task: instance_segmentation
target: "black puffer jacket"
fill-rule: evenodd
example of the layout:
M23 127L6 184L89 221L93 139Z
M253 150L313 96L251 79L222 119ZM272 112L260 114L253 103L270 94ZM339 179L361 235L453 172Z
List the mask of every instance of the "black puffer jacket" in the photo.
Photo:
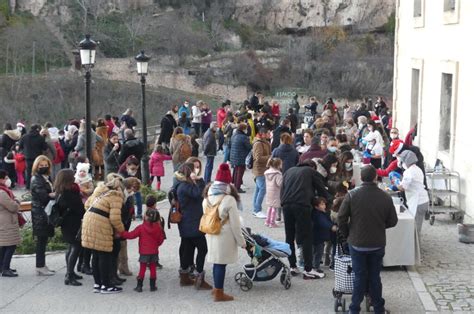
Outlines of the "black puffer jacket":
M170 143L171 138L174 130L177 126L176 120L174 118L171 114L166 114L161 121L161 132L159 137L158 144L166 143Z
M131 138L131 139L126 140L123 144L120 151L119 159L119 163L121 164L126 161L126 160L129 156L134 155L139 161L142 157L145 152L145 148L143 143L139 140L135 138Z
M20 143L19 141L20 150L23 150L26 160L33 160L40 155L49 148L43 136L41 136L37 130L34 131L32 131L21 138Z
M245 161L246 157L252 148L252 146L250 143L249 137L241 131L237 130L235 134L232 137L231 142L230 161L233 166L241 166L245 165Z
M42 175L37 174L32 177L31 183L32 205L31 216L32 214L33 232L34 236L51 237L54 235L54 228L48 222L48 218L46 213L44 209L48 203L51 199L48 194L52 192L52 186L48 182Z
M65 218L62 225L61 224L61 229L63 236L64 241L68 243L73 243L77 242L76 237L80 228L83 216L85 212L84 207L81 196L79 186L74 184L71 190L66 190L58 197L57 201L59 205L61 215Z
M109 142L105 145L103 155L104 157L105 175L107 175L110 173L118 173L120 166L119 160L119 156L120 148L118 150L114 151L113 149L114 145L111 145L113 144Z

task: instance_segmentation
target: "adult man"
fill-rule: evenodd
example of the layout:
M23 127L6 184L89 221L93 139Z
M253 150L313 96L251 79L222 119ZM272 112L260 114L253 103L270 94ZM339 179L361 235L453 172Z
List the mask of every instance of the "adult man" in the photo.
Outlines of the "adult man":
M306 105L305 104L305 109L309 110L311 111L311 115L314 117L318 112L317 113L318 105L319 105L316 99L317 98L313 96L311 97L310 98L310 103Z
M145 152L145 148L143 143L139 140L135 138L133 130L127 128L124 132L125 140L120 151L119 159L119 163L121 164L126 161L129 156L134 155L140 161L142 157Z
M292 133L296 133L296 132L298 125L298 114L296 114L295 115L293 107L288 109L288 114L286 117L290 122L291 129Z
M129 108L127 108L127 109L123 114L120 119L123 128L133 129L137 124L137 123L133 116L133 111Z
M177 126L177 123L173 115L172 110L170 110L166 114L162 119L160 124L161 130L160 135L158 139L158 144L160 144L166 149L169 151L171 138L174 130Z
M252 147L253 161L253 165L252 172L255 177L255 181L256 185L255 191L253 199L253 214L256 218L260 218L265 219L266 215L262 211L262 203L265 196L266 192L265 178L264 173L267 168L267 164L268 160L271 156L271 147L268 141L269 135L268 129L261 127L258 131L258 133Z
M315 196L320 196L328 199L329 196L321 176L317 173L315 161L310 160L306 160L291 168L286 171L283 176L283 181L281 189L281 202L284 216L286 241L290 246L292 253L289 258L291 272L294 276L299 273L296 263L295 247L296 233L298 233L298 239L303 243L304 269L304 279L312 279L323 278L325 274L313 270L312 259L312 226L311 213L313 209L313 200Z
M296 93L293 97L293 98L290 103L290 109L292 109L296 115L297 116L299 115L299 111L300 107L298 100L298 96Z
M209 129L206 132L203 137L203 152L207 159L206 163L204 176L204 180L206 184L210 182L213 168L214 160L214 156L215 158L217 152L216 133L217 129L216 122L212 122Z
M272 151L280 145L280 136L284 133L291 135L292 133L290 129L290 121L287 119L283 119L278 127L272 132L272 136L271 149Z
M376 185L377 176L376 169L371 164L361 168L361 175L362 185L356 189L347 194L338 213L338 223L341 236L347 239L352 259L352 267L355 275L350 313L360 313L360 304L364 298L365 293L369 291L375 313L383 313L385 301L382 297L382 285L380 275L386 242L386 229L396 226L398 219L391 197Z
M193 106L192 107L192 125L194 129L195 133L198 137L201 135L201 126L202 120L201 122L202 116L201 110L203 102L204 101L200 100Z
M235 133L231 138L231 142L230 161L233 168L233 183L239 193L246 193L241 188L244 172L245 174L245 161L246 157L252 148L249 140L249 136L245 133L247 129L247 125L244 123L240 123Z
M47 150L48 146L46 142L44 137L40 135L41 126L37 124L33 124L30 128L30 132L22 137L20 140L19 145L20 150L22 150L25 156L26 164L26 188L29 189L30 187L31 176L32 168L34 161L38 156L43 154L43 151Z
M219 131L218 134L219 145L218 149L223 151L224 138L224 134L222 129L223 125L223 123L225 120L230 107L230 101L228 100L221 104L221 109L220 107L217 111L217 127Z
M262 107L263 101L263 96L262 92L258 91L250 98L250 108L255 112L259 112L261 107Z
M191 116L191 112L189 108L189 101L187 100L185 100L182 106L179 108L178 113L178 117L180 117L182 116L182 112L185 112L186 114L187 119L189 120Z

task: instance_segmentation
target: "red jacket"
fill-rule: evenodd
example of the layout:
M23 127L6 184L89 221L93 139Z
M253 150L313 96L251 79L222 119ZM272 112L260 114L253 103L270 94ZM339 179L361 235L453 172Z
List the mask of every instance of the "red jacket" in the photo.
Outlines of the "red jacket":
M26 168L26 163L24 154L20 153L15 153L15 170L18 172L24 172Z
M56 151L56 158L51 162L54 164L59 164L63 162L65 158L65 154L63 150L59 141L58 141L54 142L54 143Z
M166 160L170 160L173 158L170 156L165 154L161 154L157 152L153 152L149 161L150 176L155 176L162 177L165 175L164 172L164 167L163 162Z
M396 170L398 167L397 162L398 164L398 160L396 159L394 159L388 166L386 169L376 169L377 175L380 177L388 177L389 173L392 171Z
M164 234L159 222L153 223L147 222L149 221L144 221L141 225L137 226L134 230L130 232L126 231L120 233L121 237L127 239L132 239L139 238L139 253L142 255L151 255L159 253L158 247L163 243L164 239Z
M217 127L220 128L221 128L226 117L226 112L224 108L219 108L217 112Z

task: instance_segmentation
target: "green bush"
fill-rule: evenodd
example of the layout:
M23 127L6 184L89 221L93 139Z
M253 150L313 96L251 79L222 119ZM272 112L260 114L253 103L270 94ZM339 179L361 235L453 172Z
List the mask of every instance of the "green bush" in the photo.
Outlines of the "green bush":
M153 195L157 200L158 201L164 200L167 196L167 193L164 191L156 191L151 187L146 185L142 185L141 188L140 192L141 192L143 202L144 204L148 195Z
M33 236L33 231L31 225L27 225L22 229L20 231L22 242L16 249L16 254L22 255L27 254L31 254L35 253L36 242ZM54 237L50 238L47 247L47 251L59 251L67 249L67 243L63 242L62 235L60 229L56 229Z

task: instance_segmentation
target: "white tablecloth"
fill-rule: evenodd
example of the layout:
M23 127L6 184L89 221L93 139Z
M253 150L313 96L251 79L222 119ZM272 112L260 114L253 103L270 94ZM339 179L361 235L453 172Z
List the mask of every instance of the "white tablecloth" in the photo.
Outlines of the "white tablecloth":
M383 262L383 266L412 266L420 263L420 251L419 240L416 231L414 218L406 209L405 212L398 214L398 222L396 226L386 230L386 240L387 240ZM400 205L395 205L398 212Z

